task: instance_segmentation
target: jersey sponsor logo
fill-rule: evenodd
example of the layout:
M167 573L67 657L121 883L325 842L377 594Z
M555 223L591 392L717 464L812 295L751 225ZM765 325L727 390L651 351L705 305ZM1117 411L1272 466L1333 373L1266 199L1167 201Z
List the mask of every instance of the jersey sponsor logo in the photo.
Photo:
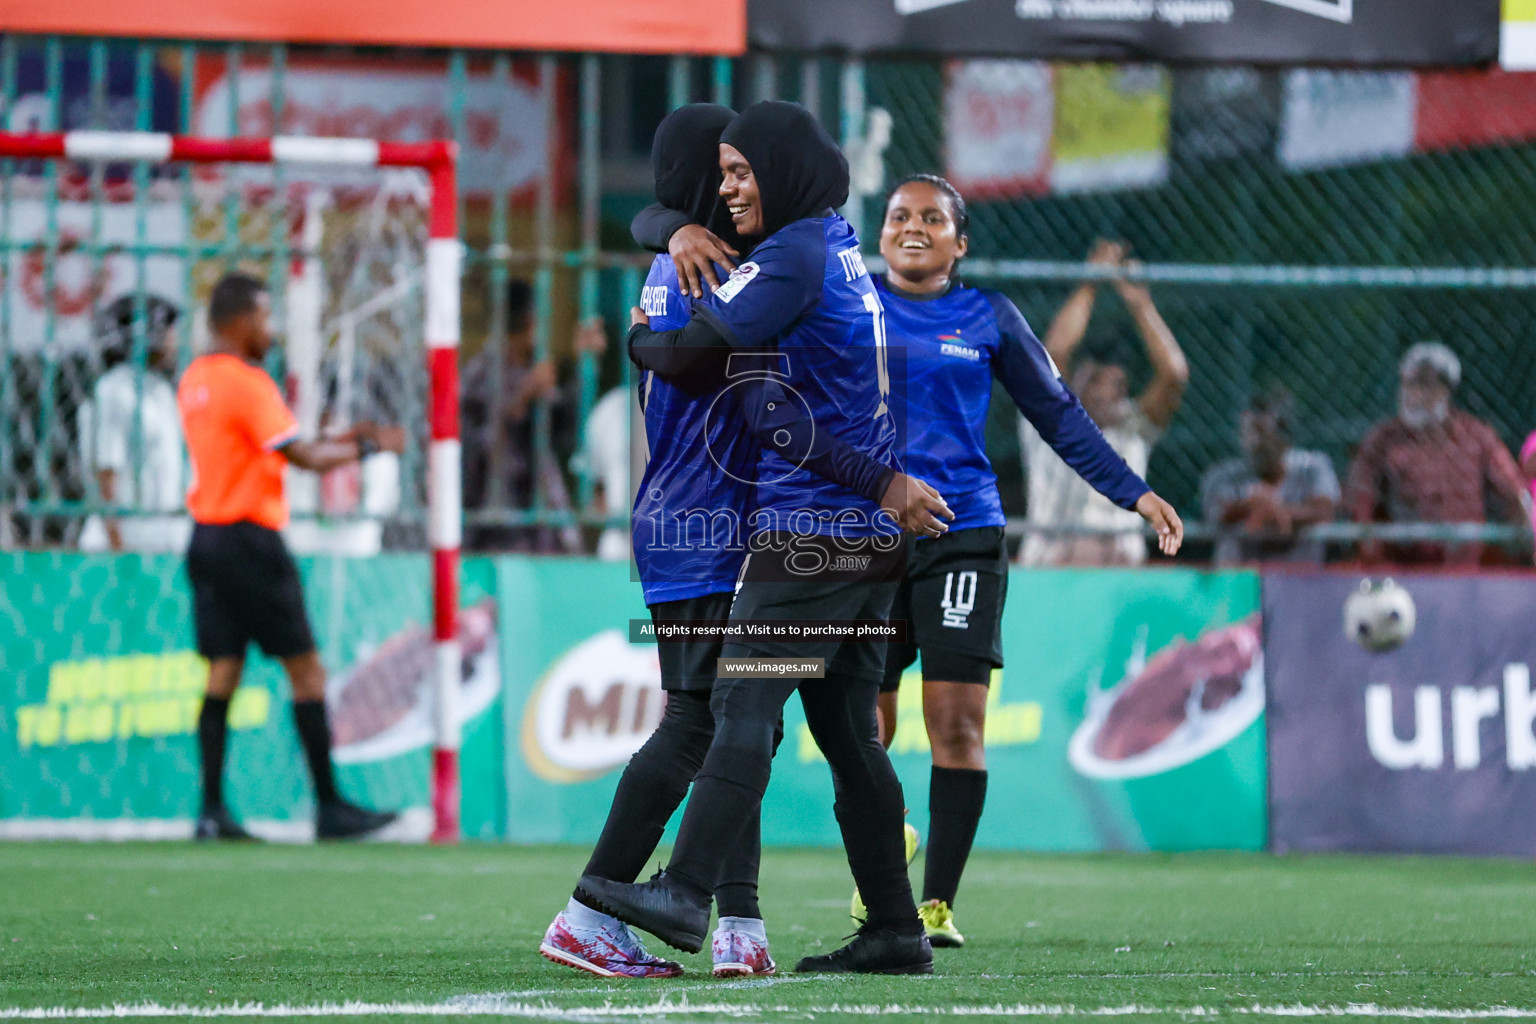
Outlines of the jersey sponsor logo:
M669 289L665 286L648 286L642 288L641 306L648 317L666 316L668 312L668 295Z
M722 303L729 303L757 276L760 270L760 266L754 262L747 262L736 268L730 275L728 279L714 294Z
M941 354L957 357L977 362L981 357L980 351L968 346L947 341L941 341Z
M942 625L947 628L968 629L968 617L975 607L978 583L978 572L973 571L950 572L946 574L944 594L941 602L942 616Z
M838 251L837 255L845 275L845 281L851 282L867 275L867 269L858 249L847 249Z

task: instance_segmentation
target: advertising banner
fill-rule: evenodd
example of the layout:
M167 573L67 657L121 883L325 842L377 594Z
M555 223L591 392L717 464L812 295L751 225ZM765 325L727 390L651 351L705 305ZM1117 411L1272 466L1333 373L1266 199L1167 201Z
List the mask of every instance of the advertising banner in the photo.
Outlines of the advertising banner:
M1013 198L1049 192L1055 105L1051 65L1045 62L998 60L966 60L947 63L944 101L946 177L966 194L982 198Z
M196 726L207 666L195 652L188 590L179 557L17 553L0 556L0 679L0 835L147 836L187 835L200 800ZM343 792L375 807L411 809L399 837L427 832L432 666L428 562L422 555L386 555L368 559L300 558L308 607L322 659L331 671L326 694ZM301 837L313 808L310 782L291 719L289 689L278 664L253 653L231 708L225 794L233 812L260 834L274 838ZM464 827L468 836L492 838L501 834L499 697L501 671L490 565L472 561L466 566L463 611Z
M136 288L141 267L147 292L184 307L184 260L159 253L140 260L129 254L136 241L172 249L188 245L187 214L181 203L153 201L140 208L124 203L58 202L38 198L11 200L0 236L7 250L3 287L8 291L7 347L11 353L37 354L47 345L49 356L89 352L101 343L94 333L93 318L104 305Z
M1282 164L1290 170L1311 170L1405 156L1414 142L1416 86L1414 74L1406 72L1382 72L1299 70L1286 74L1277 156Z
M1167 180L1171 93L1170 77L1164 68L1146 65L1119 66L1101 65L1061 65L1056 72L1057 108L1051 188L1058 193L1154 187Z
M1239 572L1046 571L1013 573L1004 627L1008 669L995 674L989 693L987 744L991 785L977 843L985 847L1040 850L1262 848L1264 840L1263 670L1259 647L1257 575ZM517 612L500 619L502 648L519 654L506 662L507 835L516 842L592 842L606 816L620 770L658 722L663 707L656 647L629 643L629 621L647 616L624 565L588 561L505 558L497 561L497 592L518 595ZM763 807L763 834L766 844L838 844L829 774L794 698L785 710L786 731ZM915 824L926 823L930 759L922 718L920 671L905 679L892 754Z
M828 3L823 0L748 0L748 33L750 45L765 49L934 52L950 55L1006 56L1042 59L1249 63L1253 64L1418 65L1477 64L1498 58L1500 27L1500 0L1150 0L868 0L856 3Z
M1536 856L1536 820L1529 811L1536 802L1536 691L1531 678L1536 642L1529 625L1536 614L1536 579L1491 576L1399 575L1394 578L1412 594L1418 622L1414 634L1396 650L1372 654L1346 637L1342 624L1344 602L1360 583L1356 575L1275 573L1264 576L1265 655L1271 691L1269 728L1272 844L1276 850L1343 850Z
M962 60L948 62L944 95L946 176L967 194L992 198L1150 187L1162 184L1167 178L1171 90L1168 72L1155 66L1078 65L1008 60Z
M266 62L247 60L232 77L227 66L204 61L199 69L191 133L213 137L290 135L344 137L413 142L452 137L453 87L439 61L395 58L388 60L304 56L288 60L278 73ZM550 124L534 61L516 61L505 77L482 70L467 75L462 94L465 137L459 156L459 186L469 197L513 192L533 186L551 168L551 154L562 148L557 125ZM305 168L299 174L305 181L377 189L382 178L376 168ZM270 178L266 168L222 170L261 183Z
M68 5L43 4L30 0L0 0L0 28L16 33L114 36L156 39L201 39L523 50L600 51L627 53L741 53L745 39L745 0L652 0L639 4L623 0L461 0L449 4L423 0L267 0L261 3L215 0L194 4L163 0L126 4L109 0L78 0Z
M1536 0L1503 0L1500 51L1500 62L1502 67L1511 71L1536 71Z

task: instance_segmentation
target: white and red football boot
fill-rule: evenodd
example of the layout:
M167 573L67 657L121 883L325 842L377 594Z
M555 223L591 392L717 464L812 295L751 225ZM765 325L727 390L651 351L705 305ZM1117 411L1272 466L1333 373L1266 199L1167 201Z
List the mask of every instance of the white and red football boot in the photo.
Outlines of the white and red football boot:
M713 936L712 946L713 976L719 978L763 977L775 974L776 965L770 954L764 923L761 919L722 917Z
M541 955L553 962L606 978L632 978L641 979L674 977L683 973L682 964L650 954L628 926L614 918L573 901L567 909L558 914L547 929L539 948Z

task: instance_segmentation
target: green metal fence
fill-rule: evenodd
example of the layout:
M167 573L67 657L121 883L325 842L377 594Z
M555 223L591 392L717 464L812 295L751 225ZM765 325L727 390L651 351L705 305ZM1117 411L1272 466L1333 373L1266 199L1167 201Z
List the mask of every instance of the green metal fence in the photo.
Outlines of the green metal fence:
M629 381L618 342L647 261L628 240L628 218L647 201L649 134L668 108L689 100L797 99L812 108L849 145L863 190L848 207L872 254L884 187L903 174L933 170L975 180L968 279L1006 291L1040 333L1085 273L1082 258L1100 236L1127 241L1192 368L1188 393L1151 462L1150 481L1195 519L1201 474L1237 451L1236 416L1255 392L1282 386L1296 397L1296 444L1327 453L1342 480L1361 435L1395 406L1397 357L1413 341L1440 338L1460 354L1465 372L1457 403L1490 423L1512 449L1535 424L1536 348L1525 337L1536 306L1536 118L1496 74L1331 76L1322 72L962 65L934 61L755 55L741 60L379 51L12 37L0 40L0 98L10 130L96 127L201 133L450 134L465 147L465 359L484 386L484 423L513 423L489 448L467 515L473 539L572 551L607 517L592 501L600 481L576 453L586 415L600 395ZM203 179L185 170L10 163L0 169L0 233L8 281L0 296L0 504L8 510L0 538L14 544L71 544L82 515L103 505L79 459L75 419L102 368L92 335L64 312L103 301L90 285L107 265L117 291L152 293L159 259L180 279L177 300L194 306L220 268L240 261L267 272L281 316L297 240L294 208L317 188L295 179ZM320 250L331 295L351 293L354 307L398 273L400 300L355 347L366 366L326 349L325 403L352 402L340 415L390 415L416 423L425 385L410 318L412 238L418 219L407 182L370 207L378 182L326 184L333 207ZM1098 303L1089 341L1126 359L1134 387L1148 372L1128 317L1107 289ZM420 452L406 456L394 542L414 544L422 508ZM1023 514L1016 441L1000 410L993 454L1014 512ZM522 294L508 282L526 281L531 307L526 354L502 340L516 329ZM1035 137L1007 126L1041 113L1006 104L1021 98L1050 106ZM607 350L574 344L580 323L602 317ZM966 156L988 140L1014 162L978 168ZM517 383L546 359L555 365L553 386L538 374L525 404ZM386 259L368 249L381 217L392 221ZM166 218L179 208L184 237L157 241ZM330 304L325 329L333 339L345 304ZM132 362L144 366L146 338L137 329ZM1489 530L1519 546L1528 529ZM183 364L198 339L182 331ZM986 106L1004 103L1002 129Z

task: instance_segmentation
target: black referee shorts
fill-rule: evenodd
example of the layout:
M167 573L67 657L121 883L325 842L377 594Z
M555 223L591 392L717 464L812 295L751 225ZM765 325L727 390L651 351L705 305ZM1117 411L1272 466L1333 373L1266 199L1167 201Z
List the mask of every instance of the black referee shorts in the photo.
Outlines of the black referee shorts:
M903 671L921 655L924 680L989 684L992 669L1002 667L1001 620L1006 595L1008 562L1004 532L1002 527L981 527L958 530L912 543L906 577L899 583L890 618L907 622L906 643L889 645L881 692L897 691Z
M270 657L287 658L313 651L316 647L306 611L298 569L279 532L248 521L228 524L195 524L186 558L187 571L192 589L197 651L207 659L243 657L252 640Z

